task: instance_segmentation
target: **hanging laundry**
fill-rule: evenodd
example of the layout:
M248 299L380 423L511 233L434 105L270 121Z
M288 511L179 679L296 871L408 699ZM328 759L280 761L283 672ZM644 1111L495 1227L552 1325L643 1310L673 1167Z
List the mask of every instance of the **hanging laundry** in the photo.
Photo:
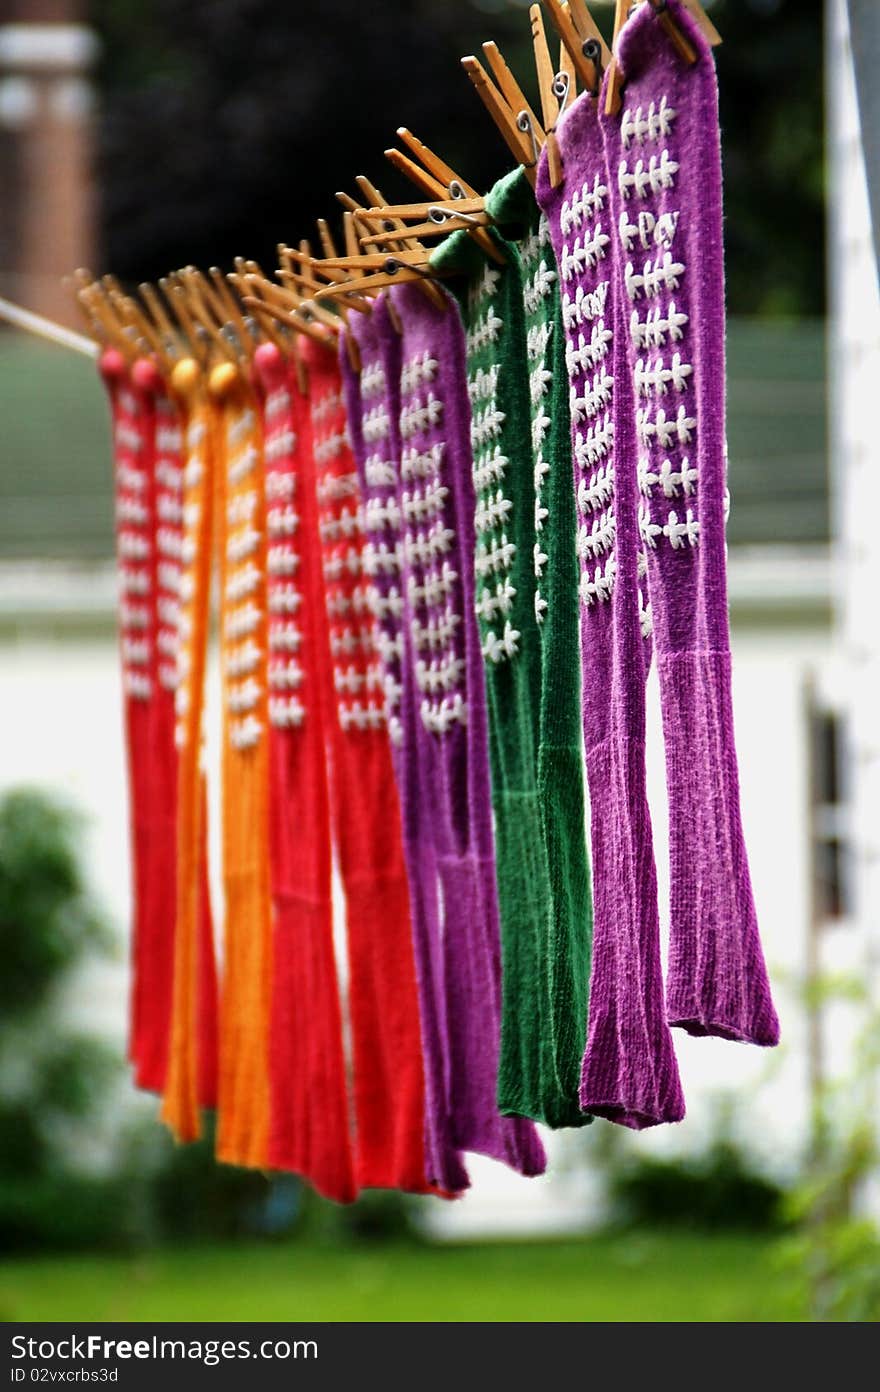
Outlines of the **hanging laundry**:
M602 101L582 93L560 123L558 140L564 173L559 187L553 189L546 150L539 165L537 195L548 221L560 275L569 382L572 443L578 479L583 724L590 802L594 905L594 932L587 1043L582 1068L580 1098L583 1109L636 1129L683 1118L684 1102L664 1006L656 880L645 770L645 687L649 660L639 607L639 567L642 561L638 522L636 438L624 338L627 328L617 292L606 164L598 114ZM580 341L607 334L607 353L594 364Z
M551 888L537 796L537 725L540 696L540 648L534 602L535 507L530 442L529 377L521 268L513 247L492 234L503 261L494 264L467 233L455 232L433 253L433 269L460 272L452 286L459 294L466 333L468 385L472 416L470 432L476 511L475 593L486 679L502 956L502 1011L498 1101L502 1113L546 1119L547 1097L555 1093L547 983L547 942Z
M262 467L262 437L256 399L238 367L229 362L214 367L209 376L216 445L218 546L221 564L221 658L223 673L222 833L225 906L225 949L221 998L217 1154L225 1162L263 1168L268 1163L269 1111L268 1049L271 1001L272 931L269 876L266 534L265 482ZM252 648L258 652L256 665L249 665Z
M183 443L181 491L170 487L156 505L162 524L180 526L180 568L179 595L160 598L160 617L178 646L175 741L178 748L176 902L173 989L168 1061L162 1116L179 1140L195 1140L200 1133L200 1108L216 1106L217 1080L217 987L207 866L207 821L203 711L213 554L215 485L211 415L203 373L193 358L184 358L175 365L170 384L181 413L175 425L163 424L159 414L159 432L166 431L166 448L179 432Z
M406 613L403 509L411 500L412 474L405 499L401 485L401 442L400 429L402 344L383 295L368 316L352 316L347 332L354 338L362 367L355 372L344 349L340 352L351 445L358 471L366 538L364 562L370 585L370 605L375 624L373 644L382 674L385 716L402 815L402 843L406 862L413 948L405 952L406 967L418 965L418 1004L421 1020L418 1042L411 1032L420 1025L417 1016L401 1042L401 1049L420 1044L418 1059L424 1059L424 1147L428 1178L448 1193L467 1188L469 1177L453 1140L454 1129L445 1094L444 1054L441 1024L429 964L441 940L438 870L430 824L432 812L429 789L420 786L424 765L420 757L415 722L419 719L411 635Z
M550 884L547 930L539 949L548 998L549 1065L543 1081L543 1116L550 1126L578 1126L590 1121L578 1102L578 1084L586 1037L592 929L592 903L586 842L580 664L573 659L579 646L578 569L575 546L576 522L565 347L558 276L546 219L540 212L524 168L498 182L486 200L486 207L521 261L531 413L532 489L536 536L533 544L534 604L540 642L540 674L536 783ZM591 355L599 363L607 348L607 339L600 334Z
M129 364L115 349L105 351L99 365L110 396L114 435L117 531L121 602L120 619L129 773L129 788L133 865L133 973L130 1048L137 1086L161 1093L166 1079L172 998L176 891L177 754L174 736L174 695L177 682L177 616L180 580L181 523L178 492L181 478L179 418L154 364L144 357Z
M364 534L364 512L346 417L341 369L335 352L310 341L302 350L309 375L313 438L314 485L318 502L324 596L325 730L331 769L331 811L340 872L345 892L349 973L348 994L353 1045L353 1089L358 1184L425 1192L437 1186L426 1172L424 1078L407 880L403 851L399 805L389 747L383 675L375 640L377 598L372 586ZM395 598L389 594L382 603L392 605Z
M308 400L301 392L295 358L285 359L275 344L263 343L255 352L255 368L261 391L264 442L267 551L269 771L269 822L274 931L270 1052L271 1123L268 1156L271 1166L300 1173L320 1192L343 1203L353 1200L357 1191L349 1134L340 1004L333 945L330 820L323 726L320 553L315 543L317 522L310 467L311 437ZM260 656L255 645L243 660L255 664Z
M474 600L475 498L471 469L470 420L463 324L451 298L440 309L410 285L393 289L390 300L403 327L401 383L401 502L406 609L420 700L416 728L438 877L443 935L418 967L423 979L430 975L443 1042L454 1143L458 1148L492 1156L527 1174L541 1173L547 1161L531 1122L500 1117L496 1104L500 1018L500 952L487 745L485 690Z
M660 683L670 820L670 947L666 1005L670 1022L696 1035L708 1034L766 1045L778 1043L779 1028L761 948L742 829L732 709L725 542L726 482L722 201L716 76L711 51L699 26L678 0L670 0L669 12L698 53L697 63L688 67L645 9L635 14L620 33L618 59L627 86L621 118L603 122L609 190L609 228L617 246L615 269L636 412L640 529L647 556L647 576Z

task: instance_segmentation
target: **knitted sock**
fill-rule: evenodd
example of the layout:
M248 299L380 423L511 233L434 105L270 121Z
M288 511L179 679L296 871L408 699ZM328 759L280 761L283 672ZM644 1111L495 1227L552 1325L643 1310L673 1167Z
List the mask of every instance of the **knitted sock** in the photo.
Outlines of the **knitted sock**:
M224 695L223 786L223 867L226 919L221 1019L217 1158L229 1163L261 1167L267 1164L269 1117L268 1047L272 958L268 815L268 739L265 499L262 469L261 431L254 398L242 375L231 363L214 367L208 382L216 413L218 497L217 513L222 595L221 649Z
M208 850L208 818L206 782L203 775L200 781L200 846L198 859L199 876L195 1004L195 1027L197 1042L197 1096L201 1107L216 1108L218 1093L218 1052L219 1046L218 987L214 937L214 923L211 905Z
M150 1073L154 1089L165 1088L170 1037L173 987L177 878L178 753L175 740L175 699L178 676L178 629L181 582L182 529L181 493L182 485L181 424L177 406L168 393L161 374L153 361L144 357L133 364L132 381L150 399L154 433L151 455L154 475L155 535L156 683L152 706L151 749L154 781L162 788L162 799L155 816L152 865L155 925L152 954L151 1014L156 1023L155 1064Z
M204 686L213 550L214 472L209 409L202 374L193 358L176 363L171 381L182 412L180 424L187 452L182 481L182 503L170 492L157 504L163 524L180 523L182 530L182 569L179 600L160 599L159 617L179 639L176 742L178 747L177 900L174 954L174 979L168 1067L162 1116L179 1140L193 1140L201 1133L199 1107L216 1103L216 977L207 871L207 828L205 782L202 771ZM164 443L170 446L173 436L169 431Z
M321 618L320 559L313 540L316 515L306 454L311 452L307 402L299 394L294 363L287 363L276 346L263 343L255 353L255 369L262 392L266 471L268 551L270 778L271 873L275 915L270 1066L272 1099L271 1164L305 1175L321 1193L343 1203L356 1196L350 1141L338 987L333 949L330 830L326 763L322 727L322 656L317 634Z
M424 1140L424 1081L406 871L403 853L399 807L386 724L383 676L375 644L371 586L364 573L364 519L355 463L348 435L340 366L336 357L310 344L308 356L325 596L329 632L325 724L332 764L331 798L336 844L347 903L347 934L350 968L349 1001L354 1051L354 1086L358 1177L362 1186L403 1188L422 1192L435 1186L426 1178ZM395 526L392 508L373 515L371 524Z
M401 339L392 324L384 297L378 298L370 316L353 316L349 330L356 340L363 369L355 374L345 351L340 354L350 440L358 472L365 522L364 573L370 577L370 603L375 616L373 639L381 667L390 750L401 808L413 938L402 935L397 949L391 941L376 944L399 956L397 970L380 970L379 979L395 985L391 1002L399 1015L389 1068L409 1049L413 1065L411 1126L415 1124L416 1107L422 1115L424 1141L420 1163L428 1179L449 1193L470 1183L459 1153L453 1145L443 1083L443 1051L431 973L423 970L431 942L439 940L438 876L426 816L429 811L418 792L418 767L414 720L416 713L410 643L401 603L402 532L399 496ZM418 1001L414 990L418 963Z
M552 1072L544 1078L545 1118L551 1126L581 1125L592 1120L579 1107L578 1086L586 1035L592 929L592 905L586 844L580 666L572 657L579 647L575 499L572 483L572 457L565 347L558 279L546 220L522 167L497 184L487 199L487 209L508 240L515 236L523 273L523 293L530 383L534 510L536 535L533 546L534 604L540 639L540 691L537 769L537 792L551 888L545 963Z
M140 720L130 711L129 730L139 749L132 751L132 808L136 863L136 926L134 936L134 973L132 1051L137 1086L161 1092L166 1078L172 994L176 881L177 754L174 741L174 692L176 685L176 609L180 578L180 520L169 515L180 479L179 432L176 409L166 394L160 372L149 359L139 359L128 372L112 351L103 358L104 379L111 384L117 446L122 452L117 470L119 522L118 544L124 594L134 587L143 602L124 606L123 625L141 628L133 635L122 634L126 688L147 704Z
M131 942L132 981L130 1003L129 1051L138 1084L145 1086L154 1062L145 1070L144 1061L157 1053L149 1044L148 1014L150 1007L151 930L150 915L152 811L155 801L151 752L151 711L155 688L155 626L153 544L154 516L153 480L150 460L152 429L148 402L132 389L128 366L119 351L108 347L101 355L99 367L108 394L113 431L114 475L120 601L119 618L126 754L127 758L132 879L132 919Z
M594 933L587 1044L582 1067L580 1098L583 1109L635 1128L681 1119L685 1109L663 1001L656 880L645 780L645 694L646 664L638 605L639 540L635 446L618 297L613 292L614 245L610 233L604 153L595 100L584 93L567 112L557 134L565 172L560 188L551 188L546 155L539 166L538 199L547 216L561 279L580 528L579 535L584 738L590 795L594 901Z
M557 1115L559 1099L553 1055L549 1005L548 929L552 896L537 789L537 744L541 678L540 645L535 606L534 553L540 516L536 515L530 435L529 379L521 265L513 245L495 237L506 264L492 265L468 234L456 232L433 253L437 269L454 268L464 273L456 281L467 338L467 372L472 411L471 438L478 538L475 557L477 605L486 675L503 971L498 1103L502 1113L544 1120Z
M400 505L404 530L405 602L417 682L422 694L416 726L423 795L429 808L442 895L443 939L427 969L437 971L436 996L443 1002L447 1035L447 1094L456 1145L504 1160L526 1174L541 1172L547 1162L531 1122L499 1117L495 1099L498 1075L500 988L499 934L492 834L484 675L474 604L474 489L471 468L470 425L463 325L453 300L438 309L412 285L400 285L390 293L403 326L400 424L402 447Z
M741 823L731 698L725 550L724 304L721 175L716 80L711 50L683 5L670 0L672 14L699 54L696 65L685 66L646 6L635 14L620 35L620 62L627 80L622 115L604 123L612 213L618 246L618 293L626 307L628 364L635 386L640 452L640 522L648 558L648 579L661 691L670 817L671 920L667 1007L670 1022L698 1035L708 1034L766 1045L778 1043L779 1030L760 942Z

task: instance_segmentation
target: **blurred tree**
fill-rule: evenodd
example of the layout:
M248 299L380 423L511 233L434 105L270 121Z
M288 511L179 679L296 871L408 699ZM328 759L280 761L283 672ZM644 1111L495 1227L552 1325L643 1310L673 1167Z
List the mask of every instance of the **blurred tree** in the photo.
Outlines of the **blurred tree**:
M89 952L106 946L109 940L81 873L76 848L81 825L76 814L43 793L21 788L4 795L0 807L0 1246L79 1245L97 1240L116 1230L124 1198L118 1184L94 1173L89 1164L94 1121L118 1066L112 1051L91 1038L58 1026L57 993L66 976Z
M381 158L399 123L409 125L477 187L485 187L508 167L507 153L460 70L459 57L494 36L529 92L535 89L525 0L446 0L442 3L338 0L296 6L253 0L93 0L93 19L103 39L101 173L106 262L126 279L153 278L185 262L229 264L236 253L273 263L275 242L312 234L315 215L332 215L336 189L352 190L355 174L368 173L391 196L411 194ZM733 312L818 313L824 304L822 133L822 0L718 0L712 10L726 41L718 53L725 146L729 297ZM596 17L608 31L610 11L597 4Z
M880 1012L872 996L866 974L836 975L817 974L803 982L803 995L821 1007L832 1002L845 1003L858 1012L859 1026L847 1073L834 1078L822 1077L813 1098L812 1137L801 1180L786 1198L785 1215L794 1228L779 1249L780 1267L788 1276L793 1293L814 1321L875 1322L880 1318L880 1229L876 1221L876 1206L869 1197L880 1179L880 1145L878 1141L878 1082L880 1078Z

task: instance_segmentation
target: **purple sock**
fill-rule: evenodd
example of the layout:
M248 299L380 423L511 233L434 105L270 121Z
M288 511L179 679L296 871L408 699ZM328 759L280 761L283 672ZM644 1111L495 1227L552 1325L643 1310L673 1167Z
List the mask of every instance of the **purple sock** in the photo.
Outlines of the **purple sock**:
M695 66L684 64L646 6L627 23L619 39L619 62L626 78L621 115L603 121L611 201L609 224L617 255L617 283L637 415L641 529L648 556L648 580L662 704L670 819L671 921L667 1000L668 1021L696 1035L714 1035L766 1045L778 1043L779 1031L758 931L742 828L732 714L725 547L725 426L724 303L721 173L716 80L711 50L678 0L670 0L670 11L699 54Z
M645 690L648 656L639 609L639 539L635 429L626 369L625 324L615 287L615 249L603 146L596 101L584 93L573 105L558 129L565 176L558 190L551 188L546 157L540 160L537 197L547 216L559 268L570 384L574 477L578 505L584 734L591 812L594 906L594 932L587 1043L581 1073L580 1101L583 1109L636 1129L683 1118L684 1102L664 1007L655 865L645 783Z
M526 1175L542 1172L547 1160L532 1122L498 1115L496 1096L500 1029L500 958L483 665L474 604L475 498L473 484L464 332L457 306L449 296L445 309L438 309L412 285L400 285L390 294L403 327L400 416L401 460L398 502L402 524L406 614L414 679L416 750L420 797L432 836L441 892L442 944L431 944L430 959L441 1021L445 1015L447 1096L457 1146L502 1160Z
M445 1014L436 993L443 977L434 957L441 939L438 872L429 828L430 803L420 786L420 765L415 721L418 717L408 630L401 602L402 533L399 503L401 340L393 325L383 298L379 298L370 315L352 315L349 332L356 338L363 367L359 375L352 370L347 352L340 353L350 439L360 481L367 541L363 563L369 575L376 622L376 644L383 671L386 715L400 804L418 985L425 1078L425 1142L428 1177L450 1193L468 1187L469 1177L452 1139L453 1127L446 1096L445 1061L448 1049L444 1033Z

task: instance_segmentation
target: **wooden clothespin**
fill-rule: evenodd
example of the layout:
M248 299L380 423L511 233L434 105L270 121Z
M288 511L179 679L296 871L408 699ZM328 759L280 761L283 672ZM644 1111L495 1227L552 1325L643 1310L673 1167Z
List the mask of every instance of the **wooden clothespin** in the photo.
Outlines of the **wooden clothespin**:
M238 364L238 353L226 334L222 332L223 317L215 318L209 306L211 297L201 273L191 265L176 273L175 286L178 304L186 306L186 313L194 329L199 325L214 346L227 361Z
M289 344L280 330L279 321L266 312L265 303L247 280L246 263L239 256L236 260L236 270L228 273L226 278L237 293L244 308L252 311L252 320L255 319L262 335L276 346L283 354L287 353ZM257 270L252 273L256 281L258 276L262 284L270 285L274 289L278 289L273 282L266 280L261 271Z
M162 297L153 285L145 282L139 286L139 294L152 323L161 337L169 356L176 359L182 355L182 347L179 330L172 323Z
M217 316L211 310L211 295L207 288L201 272L194 266L189 266L178 271L176 277L178 289L183 291L190 316L194 323L201 327L215 347L219 349L224 358L233 362L238 362L238 355L232 342L222 331L223 315Z
M335 242L326 219L317 219L319 238L324 256L320 258L311 257L308 264L313 283L311 299L315 299L315 293L319 286L317 277L323 277L325 284L319 287L326 290L328 283L336 287L334 299L342 319L345 320L347 310L352 309L358 312L369 312L371 307L368 300L362 296L352 294L349 286L344 283L349 279L346 272L339 270L336 265L339 255ZM290 252L295 258L297 253Z
M369 207L377 207L388 202L373 183L365 175L359 175L355 178L359 189L366 201L365 205L355 204L353 199L349 206L357 219L361 220ZM400 232L402 236L392 244L392 248L414 249L416 240L412 232L406 228L406 223L394 216L387 220L391 225L388 230ZM362 241L362 234L358 230L358 241ZM345 196L339 194L336 196L345 201Z
M544 130L495 43L487 41L482 47L495 81L491 79L479 60L472 54L461 59L462 66L509 149L518 163L522 164L531 183L535 184L537 160L546 138Z
M92 313L79 293L81 289L88 287L94 280L93 274L80 267L71 275L62 279L62 287L70 296L87 334L100 349L106 339L105 332L96 316Z
M611 60L611 53L584 0L544 0L553 26L570 61L583 87L594 95L598 95L602 74Z
M242 288L242 301L245 306L266 317L297 332L301 332L326 346L329 335L300 320L296 306L286 306L267 296L272 282L262 281L251 273L246 276Z
M295 307L297 325L302 321L320 324L332 334L338 335L342 321L339 315L324 307L316 305L311 297L320 286L313 273L311 248L308 240L302 240L297 252L281 243L278 248L280 265L275 274L282 282Z
M141 339L151 352L166 375L170 376L176 359L140 303L132 297L111 295L111 300L118 305L121 314L126 317Z
M628 16L629 6L629 0L616 0L612 47L613 51L611 67L606 88L605 111L606 115L617 115L622 103L622 75L616 57L616 52L618 36Z
M151 354L166 375L170 375L175 359L161 335L139 301L125 293L117 279L111 275L104 275L101 282L106 301L113 307L120 321L129 332L139 352Z
M98 322L105 340L120 351L127 362L133 363L138 355L138 350L127 325L119 316L117 307L112 304L104 286L97 280L91 280L88 284L80 283L76 296L84 306L89 316Z
M478 196L477 191L468 184L439 157L405 127L399 127L397 134L411 152L420 160L421 164L395 149L386 150L385 154L391 163L429 196L443 198L474 198ZM504 264L504 256L484 227L469 228L468 234L477 242L488 257L499 264Z
M428 268L426 252L424 248L416 250L365 253L354 257L341 257L332 263L332 268L347 277L347 289L361 293L371 293L392 285L419 280L432 281L436 278ZM315 298L319 300L336 294L335 286L329 285L317 290Z
M368 210L387 204L387 200L377 187L365 175L360 175L355 178L359 189L367 201L365 205L359 208L356 215L361 221ZM389 298L386 302L386 310L391 323L399 336L403 335L403 325L393 301ZM445 302L432 282L420 282L427 296L436 304L439 299L440 307L445 308ZM400 231L406 228L406 223L401 219L389 216L383 223L383 227L386 232ZM413 237L402 237L390 243L393 249L413 249L418 246L418 241ZM359 228L359 240L363 251L364 238Z
M362 247L385 245L390 251L402 243L395 239L396 220L407 226L407 219L413 220L407 229L413 239L447 235L456 230L468 231L475 226L490 226L492 221L486 210L484 200L479 199L433 200L416 204L390 205L364 211L360 218L367 226L378 225L383 230L362 235L360 239ZM419 218L425 221L414 221Z
M209 336L192 313L190 307L190 296L185 286L178 282L177 278L174 274L160 279L159 283L164 299L177 326L177 332L184 346L184 352L204 367L208 367L211 357Z
M265 276L257 263L238 257L236 261L236 271L228 273L228 280L236 289L244 306L256 316L262 332L284 357L293 363L300 391L304 396L308 390L308 372L298 348L296 332L304 332L326 342L326 336L294 319L295 310L279 305L275 297L291 299L289 293Z
M309 263L312 272L324 275L329 284L312 290L311 301L316 302L321 295L331 293L342 320L347 325L350 310L367 314L372 308L368 300L362 296L352 295L348 272L337 267L338 255L335 242L326 219L317 219L319 237L324 255L322 261L312 258ZM356 340L350 333L345 333L345 343L350 365L355 372L361 372L360 354ZM355 229L345 223L345 233L350 245L357 245Z
M542 12L538 4L533 4L529 11L531 25L534 57L546 137L546 149L548 160L548 171L552 187L557 188L562 178L562 165L555 133L559 117L571 94L570 82L567 73L554 71L547 41Z
M227 286L222 272L216 267L211 268L207 277L195 267L188 267L185 274L204 313L203 321L209 328L208 319L213 323L231 345L236 358L251 356L255 345L240 310Z
M718 30L704 9L699 0L680 0L684 7L688 10L707 42L712 47L719 46L722 42L722 38Z
M226 323L232 325L246 354L251 355L256 348L256 344L229 283L228 278L219 267L209 267L209 275L214 286L219 312L226 312Z
M343 283L346 278L344 273L336 270L325 260L289 247L286 254L293 262L298 262L302 270L311 272L312 277L308 285L308 294L301 296L294 287L291 273L279 270L281 279L297 298L302 312L310 312L317 289L326 289L328 285L334 287L336 292L333 302L338 308L339 313L332 313L328 310L324 310L325 319L320 320L338 333L344 318L342 311L348 299L357 300L358 296L350 296L348 289ZM359 302L357 308L364 307Z
M645 0L652 10L656 19L685 63L693 66L699 55L690 40L682 31L669 11L666 0ZM605 112L609 115L615 115L619 112L622 101L622 76L615 57L612 61L606 92ZM720 34L709 19L698 0L681 0L706 37L708 42L714 46L721 42ZM614 35L615 55L618 36L628 16L630 0L616 0Z
M426 265L427 255L416 234L401 218L391 215L385 219L385 237L380 236L390 251L410 251L420 253ZM446 302L440 289L430 280L417 277L417 283L422 293L439 309L445 309ZM384 204L387 200L365 175L359 175L356 180L360 191L373 206ZM353 219L360 221L367 209L344 194L336 195L347 206ZM364 240L359 229L356 236L357 254L362 253ZM349 252L353 243L349 243Z

